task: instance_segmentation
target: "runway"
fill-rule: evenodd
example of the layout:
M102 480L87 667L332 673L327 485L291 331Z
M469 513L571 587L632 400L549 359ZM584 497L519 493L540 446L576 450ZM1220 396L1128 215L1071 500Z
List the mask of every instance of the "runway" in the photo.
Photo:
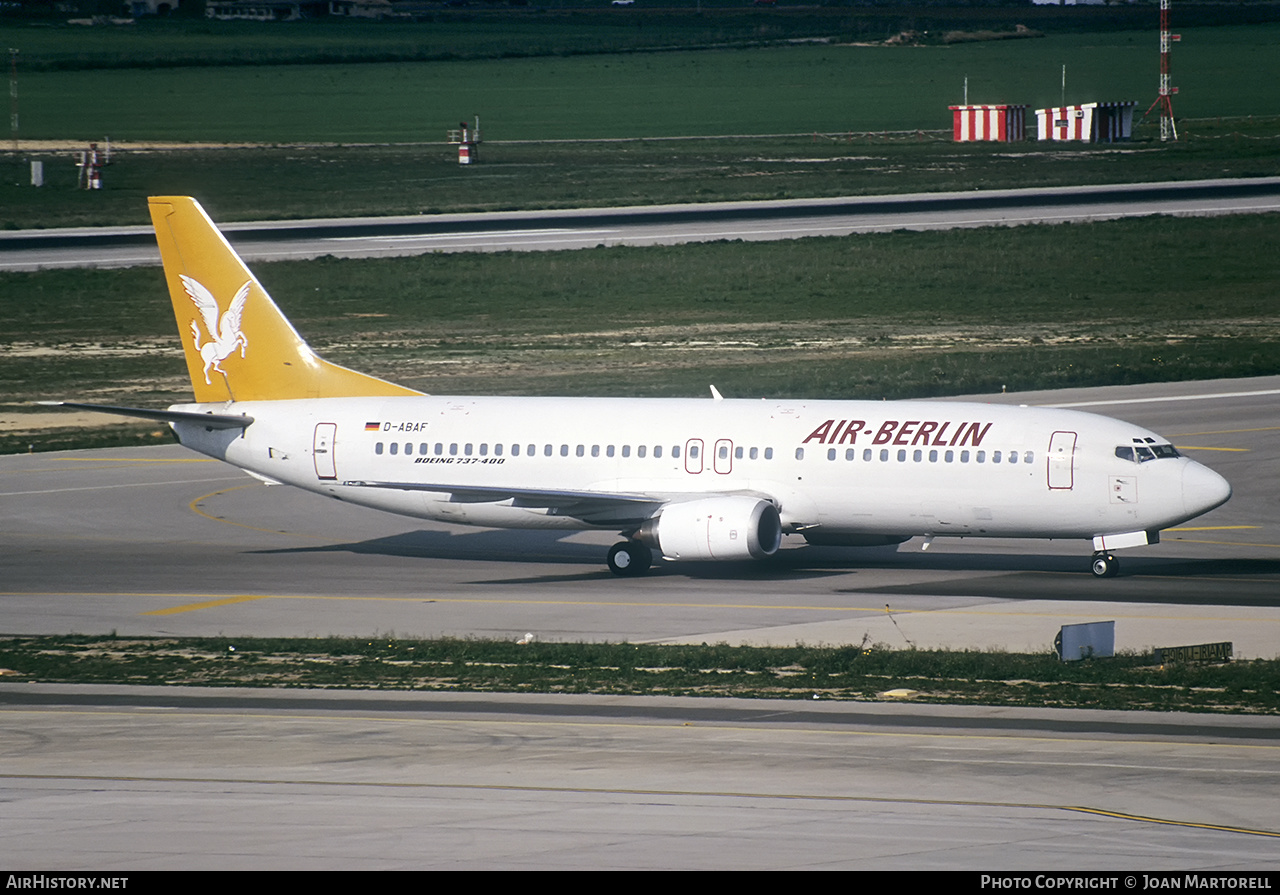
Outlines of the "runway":
M1280 822L1280 719L791 702L70 687L0 682L0 851L21 866L105 870L164 868L872 868L1252 870L1274 868ZM647 579L615 579L602 566L611 535L508 532L460 528L389 516L254 482L237 471L174 447L0 457L0 629L13 633L473 636L770 643L791 642L1046 649L1062 623L1115 619L1118 649L1230 640L1241 658L1280 652L1280 549L1277 484L1280 377L985 396L996 402L1069 404L1148 425L1234 483L1233 500L1152 546L1123 553L1121 578L1097 581L1087 573L1088 543L940 540L925 554L912 541L895 550L844 551L789 547L776 564L663 565Z
M532 251L589 248L598 246L674 244L720 240L757 241L907 229L919 230L1105 220L1146 215L1214 215L1280 211L1280 178L1242 178L1183 182L997 190L884 196L536 211L218 224L246 262L334 257L384 257L460 251ZM118 267L160 264L150 227L105 227L0 232L0 270L18 271L70 267Z

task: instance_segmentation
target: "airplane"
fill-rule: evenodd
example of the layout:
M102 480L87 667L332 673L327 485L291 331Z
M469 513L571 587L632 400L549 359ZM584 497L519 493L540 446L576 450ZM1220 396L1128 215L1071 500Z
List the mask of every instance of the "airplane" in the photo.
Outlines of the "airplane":
M1205 513L1229 500L1232 488L1222 476L1185 456L1155 432L1115 419L1070 410L953 402L724 399L714 387L704 399L433 396L327 362L314 353L192 197L151 197L149 206L196 401L159 410L66 402L54 403L167 422L182 444L271 484L287 484L342 501L413 517L487 527L618 531L621 538L607 553L607 566L618 577L642 576L655 561L765 559L779 551L784 535L797 535L813 546L897 545L911 538L979 538L1092 539L1091 574L1106 579L1120 572L1114 550L1158 543L1160 531Z

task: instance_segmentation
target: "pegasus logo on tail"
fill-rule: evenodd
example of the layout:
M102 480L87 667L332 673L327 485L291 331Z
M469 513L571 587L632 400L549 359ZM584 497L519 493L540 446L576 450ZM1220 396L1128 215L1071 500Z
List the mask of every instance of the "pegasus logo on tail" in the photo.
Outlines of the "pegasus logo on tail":
M219 365L239 347L242 359L248 346L248 338L240 329L243 312L249 294L251 282L247 281L236 293L227 311L219 317L219 305L212 293L198 281L185 275L179 275L186 292L199 311L210 340L201 343L201 330L196 320L192 319L190 326L195 349L204 362L204 373L206 384L211 384L210 370L214 370L226 377L226 371Z

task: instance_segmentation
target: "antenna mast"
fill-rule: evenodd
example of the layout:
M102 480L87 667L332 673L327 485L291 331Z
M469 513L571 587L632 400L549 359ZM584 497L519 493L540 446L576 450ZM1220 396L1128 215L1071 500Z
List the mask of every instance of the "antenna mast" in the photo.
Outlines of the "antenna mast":
M1171 86L1171 43L1180 41L1180 35L1170 33L1169 22L1170 0L1160 0L1160 53L1161 67L1158 96L1156 100L1143 116L1149 115L1154 108L1160 106L1161 138L1162 142L1177 141L1176 126L1172 109L1171 96L1178 92L1178 88Z

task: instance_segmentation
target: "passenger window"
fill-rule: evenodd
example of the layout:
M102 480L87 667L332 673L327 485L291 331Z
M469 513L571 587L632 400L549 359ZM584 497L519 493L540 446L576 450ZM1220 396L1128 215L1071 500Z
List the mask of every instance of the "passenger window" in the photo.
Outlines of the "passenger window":
M516 457L520 456L520 444L511 444L511 456Z
M1008 454L1008 462L1011 464L1016 464L1018 461L1018 453L1015 451L1009 451Z
M992 454L992 462L995 464L999 464L1001 461L1001 451L996 450Z
M834 461L836 458L837 452L835 448L829 448L827 454L827 459L830 461Z
M663 449L661 445L659 445L654 447L654 458L662 458Z
M575 447L575 455L578 457L583 457L585 453L585 449L583 445L580 444Z
M569 446L566 444L562 444L560 448L560 455L563 457L567 457L569 453Z
M487 456L488 451L488 447L487 443L482 443L479 448L479 454L482 456Z
M434 455L441 455L443 452L443 443L436 443L434 447Z
M758 459L759 455L759 451L757 447L752 447L749 451L749 459L754 460Z
M880 452L880 462L887 462L889 459L889 449L882 449Z
M718 450L718 455L719 459L728 459L729 454L729 450L727 446L721 445Z
M928 454L928 458L930 463L936 463L938 459L938 450L930 450Z
M744 449L740 446L735 448L734 455L736 459L741 460L744 456Z
M690 459L697 459L699 456L699 448L697 445L689 446L689 451L688 455Z
M795 460L803 460L804 456L804 447L798 447L795 451Z
M923 453L921 449L917 449L913 451L913 456L912 458L914 462L921 462L923 458Z
M464 447L464 454L469 457L473 451L473 443L467 443Z
M390 443L390 455L397 455L399 447L398 443Z
M413 451L413 447L412 443L404 443L404 453L407 455L412 455Z
M986 456L985 451L977 451L975 457L976 462L980 464L985 463Z
M550 444L546 444L544 447L544 456L551 457L553 454L553 446Z
M598 458L600 455L600 449L599 445L593 445L591 448L591 456L594 458Z
M496 443L494 446L494 452L495 456L502 456L503 452L503 445L500 443Z
M384 444L380 442L375 444L375 455L382 455L384 451Z
M671 455L673 459L680 459L681 448L677 445L672 447Z
M764 453L764 457L767 461L773 459L773 447L766 447Z
M868 448L863 450L863 458L864 462L870 462L873 457L873 451Z
M853 461L856 457L856 449L850 448L846 450L845 457L846 461Z
M610 458L615 456L615 445L608 445L606 449L606 456Z
M429 445L425 443L421 443L419 446L419 454L424 455L429 454Z
M631 451L631 445L623 445L621 454L623 458L629 458Z
M637 448L637 457L642 458L646 457L646 450L647 450L645 445L639 445Z
M1030 451L1024 452L1023 463L1030 464L1034 462L1034 452Z
M897 462L905 462L907 457L907 453L905 449L900 449L897 453Z

